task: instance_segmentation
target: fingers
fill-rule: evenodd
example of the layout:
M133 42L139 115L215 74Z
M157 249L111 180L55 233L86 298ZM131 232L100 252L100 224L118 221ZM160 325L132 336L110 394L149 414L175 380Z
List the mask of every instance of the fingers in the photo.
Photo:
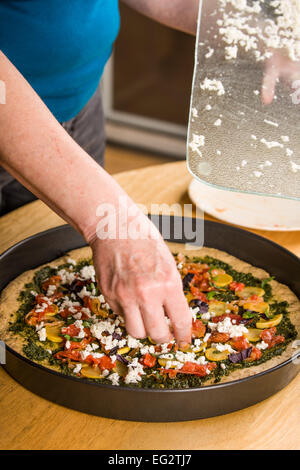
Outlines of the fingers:
M168 343L173 339L170 330L166 321L165 313L163 307L159 304L148 306L145 304L140 307L143 320L147 334L154 342L159 343Z
M144 338L147 336L143 321L140 310L138 306L133 304L134 305L128 306L124 306L123 308L126 326L127 331L132 337L140 339Z
M180 347L184 347L191 342L192 315L186 300L182 291L178 290L174 291L174 295L170 296L165 303L165 310L172 323L173 330L175 338L177 343Z
M266 66L263 78L261 93L262 102L266 105L271 104L274 98L275 94L277 80L279 76L278 70L276 66L272 63L270 63L266 65Z

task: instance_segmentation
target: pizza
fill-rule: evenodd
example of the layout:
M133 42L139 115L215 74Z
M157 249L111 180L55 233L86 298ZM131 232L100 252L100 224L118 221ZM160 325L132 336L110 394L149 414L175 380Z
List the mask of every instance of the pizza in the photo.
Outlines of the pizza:
M300 302L288 287L278 282L266 272L219 250L204 248L193 250L182 250L182 245L169 244L182 278L182 287L193 316L192 329L192 342L188 349L180 349L174 340L165 344L156 344L149 338L138 340L127 334L123 317L114 313L102 294L97 284L90 248L86 247L74 251L50 263L24 273L10 283L2 292L0 299L0 337L7 345L30 360L66 375L117 386L166 389L191 388L226 382L253 375L281 363L292 356L294 340L299 337L300 325Z

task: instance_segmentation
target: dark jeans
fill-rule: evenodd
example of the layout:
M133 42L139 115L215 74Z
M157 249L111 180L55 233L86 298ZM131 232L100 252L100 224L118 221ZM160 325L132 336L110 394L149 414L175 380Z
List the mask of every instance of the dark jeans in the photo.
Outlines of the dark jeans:
M94 95L78 115L69 121L62 123L63 127L80 146L103 167L104 161L105 139L104 120L101 97L99 87ZM0 168L0 215L7 213L36 199L36 197L1 167Z

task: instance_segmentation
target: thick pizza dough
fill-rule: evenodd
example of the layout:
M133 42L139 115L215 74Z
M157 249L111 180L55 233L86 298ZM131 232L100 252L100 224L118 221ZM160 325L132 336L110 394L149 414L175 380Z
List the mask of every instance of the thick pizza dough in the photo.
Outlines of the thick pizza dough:
M76 261L93 257L90 247L84 247L73 251L58 259L29 271L25 272L9 283L7 287L2 291L0 298L0 339L6 342L6 344L23 356L23 345L25 340L21 337L9 331L9 322L14 321L16 313L19 307L18 297L25 284L31 282L35 272L45 266L50 266L55 267L67 262L69 256ZM271 275L263 270L247 263L220 250L205 247L198 249L184 249L184 244L168 243L170 250L175 253L181 252L190 257L199 256L203 257L207 255L218 259L232 266L235 270L246 273L250 273L261 280ZM254 366L231 372L230 375L222 378L221 383L228 382L257 374L273 367L285 361L293 356L296 351L293 347L293 341L280 356L276 356L264 363L258 366ZM290 304L288 309L292 323L295 325L298 333L298 338L300 338L300 302L294 293L286 286L275 281L271 281L272 290L274 299L280 301L286 301ZM38 362L46 367L59 371L59 368L54 367L47 364ZM204 385L211 385L213 381L207 381Z

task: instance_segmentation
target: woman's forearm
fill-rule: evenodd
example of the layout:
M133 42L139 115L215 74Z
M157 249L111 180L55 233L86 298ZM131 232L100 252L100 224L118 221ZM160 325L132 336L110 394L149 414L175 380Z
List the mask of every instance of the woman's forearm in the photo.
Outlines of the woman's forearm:
M94 236L96 227L96 209L101 202L109 202L117 206L119 196L126 195L115 181L71 138L53 116L27 82L4 55L0 52L0 78L6 85L6 104L0 104L0 164L10 173L61 216L83 234L88 241Z
M127 5L135 9L141 13L153 19L173 28L192 34L196 34L197 26L197 18L198 14L199 0L123 0Z
M150 336L154 341L163 343L171 341L172 336L165 320L167 313L173 326L173 332L179 344L187 345L191 339L191 313L182 290L182 282L173 257L158 232L142 212L130 216L138 223L122 237L114 236L104 240L97 231L97 210L100 204L107 203L114 208L112 215L117 225L120 214L124 223L128 222L128 208L136 209L133 203L113 179L78 146L55 119L26 81L4 55L0 53L0 79L6 83L6 104L0 104L0 164L4 167L78 230L82 233L86 240L92 246L95 269L101 291L114 311L124 316L128 333L139 338ZM120 197L126 204L126 215L120 205ZM138 235L136 240L135 227Z

